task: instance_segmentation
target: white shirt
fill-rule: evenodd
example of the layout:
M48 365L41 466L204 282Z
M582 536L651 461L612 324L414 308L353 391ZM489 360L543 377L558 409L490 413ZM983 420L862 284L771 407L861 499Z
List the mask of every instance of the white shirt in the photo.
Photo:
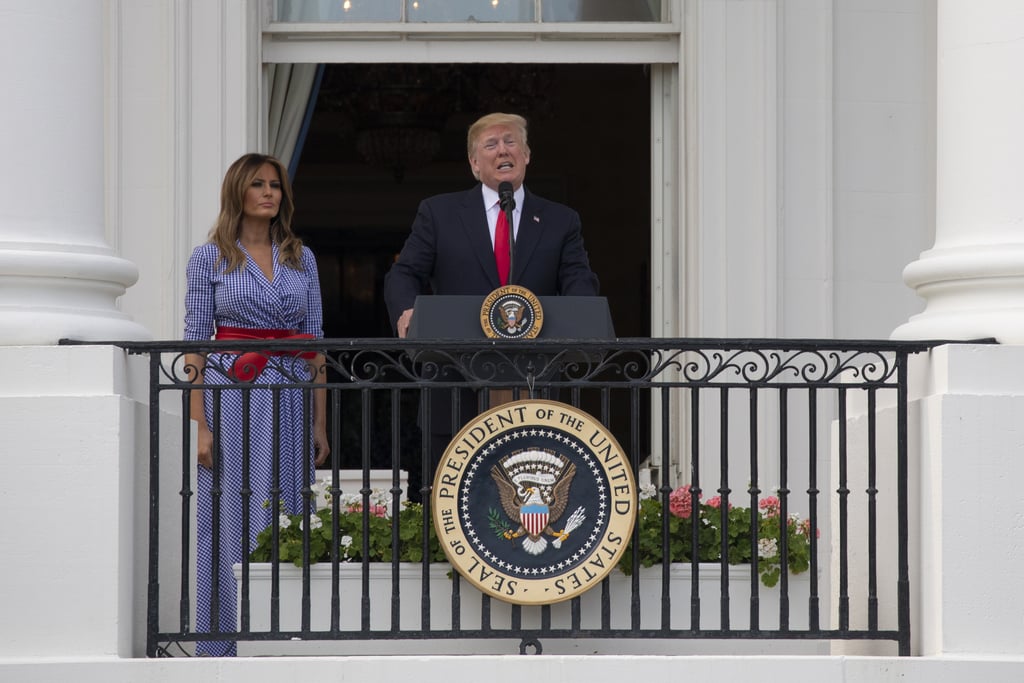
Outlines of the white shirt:
M482 195L488 223L490 236L493 250L495 239L496 223L500 212L499 197L498 192L482 184ZM515 206L513 213L513 240L517 239L525 192L524 188L521 184L513 193Z

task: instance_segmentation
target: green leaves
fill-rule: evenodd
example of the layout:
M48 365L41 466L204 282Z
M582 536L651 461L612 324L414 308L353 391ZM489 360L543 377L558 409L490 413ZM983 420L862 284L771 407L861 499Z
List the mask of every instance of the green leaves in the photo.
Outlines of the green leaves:
M402 562L420 562L423 558L423 531L424 517L422 505L405 502L397 517L398 533L398 559ZM364 552L363 512L360 505L346 507L339 513L336 528L339 561L362 561ZM372 507L367 516L368 531L366 553L369 562L391 562L395 552L393 535L394 519L383 515L383 508ZM303 532L304 516L281 514L278 518L278 558L280 562L290 562L298 566L303 566L303 548L308 535ZM335 538L331 509L324 509L311 514L308 536L310 564L330 560ZM269 526L258 534L257 543L249 558L254 562L272 562L273 528ZM431 562L442 562L446 560L431 524L428 529L428 552Z
M810 534L815 532L807 521L792 513L784 524L779 512L778 499L762 500L762 510L734 506L724 512L716 505L700 503L695 521L664 512L658 498L644 498L639 501L637 525L638 566L649 567L661 563L665 556L670 563L690 562L696 533L697 559L701 562L720 562L724 551L728 564L750 564L755 552L758 557L758 570L763 586L775 586L780 581L784 547L790 575L805 572L810 568ZM323 509L310 515L308 535L303 531L304 515L278 515L278 560L302 566L304 544L308 542L310 563L329 561L336 537L339 562L362 561L364 552L364 534L362 504L341 505L336 525L332 524L331 508ZM391 509L388 505L371 505L366 520L369 532L365 551L369 562L390 562L397 552L399 562L421 562L423 558L424 509L420 504L404 503L396 519L387 516ZM272 561L272 527L260 532L250 560L254 562ZM428 520L428 553L430 562L445 562L446 557ZM620 559L619 568L628 575L634 571L632 543ZM501 534L507 525L498 513L488 520L492 532ZM392 535L395 523L397 527L397 549ZM662 531L667 527L667 554ZM688 505L682 508L689 512L692 508Z
M663 517L661 501L654 497L640 500L637 522L637 542L640 566L649 567L662 562L664 555L663 528L667 523L668 563L691 562L694 532L697 540L697 556L699 562L720 562L724 551L728 564L751 564L754 552L758 552L758 569L762 583L769 587L776 585L781 577L782 527L785 526L788 573L798 574L808 570L810 565L810 524L793 514L784 526L776 506L753 511L749 508L733 507L724 512L718 506L700 503L696 520L678 517L670 513ZM633 572L633 549L631 544L618 566L627 576ZM756 548L754 542L754 529L757 535ZM723 530L726 540L723 548Z

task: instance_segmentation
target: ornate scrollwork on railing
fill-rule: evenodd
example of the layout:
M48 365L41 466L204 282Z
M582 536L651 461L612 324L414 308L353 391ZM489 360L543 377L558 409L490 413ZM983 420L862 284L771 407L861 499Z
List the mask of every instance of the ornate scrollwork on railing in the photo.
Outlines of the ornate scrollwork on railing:
M668 386L738 385L886 385L896 382L896 349L881 345L844 348L838 342L828 349L808 343L791 348L748 342L737 346L701 344L699 340L650 340L613 343L582 342L571 347L540 343L471 343L405 344L375 340L343 344L321 339L263 350L246 350L248 357L256 357L278 372L284 383L308 383L307 365L295 354L323 353L328 382L363 385L470 383L479 387L541 383L578 386L632 383ZM161 381L177 386L190 384L190 354L207 353L207 380L220 384L237 382L232 373L238 355L212 342L197 350L186 350L169 343L156 351L163 352L160 364Z
M761 385L799 384L803 385L866 384L890 383L895 380L896 363L891 353L863 350L833 351L761 349L715 349L711 350L679 350L658 366L659 373L673 368L677 370L683 382L693 384L728 384Z
M203 354L181 351L162 357L160 364L160 374L168 383L176 386L192 384L197 371L202 374L204 386L244 385L252 381L267 369L275 371L275 383L294 384L304 384L314 380L310 366L302 355L311 356L315 353L312 348L288 353L276 351L249 351L244 354L221 352ZM202 357L202 362L195 361L196 357Z
M364 348L352 347L330 352L327 355L326 366L337 374L343 381L359 384L376 384L388 380L392 381L396 378L407 381L413 381L417 379L409 363L400 350L392 349Z

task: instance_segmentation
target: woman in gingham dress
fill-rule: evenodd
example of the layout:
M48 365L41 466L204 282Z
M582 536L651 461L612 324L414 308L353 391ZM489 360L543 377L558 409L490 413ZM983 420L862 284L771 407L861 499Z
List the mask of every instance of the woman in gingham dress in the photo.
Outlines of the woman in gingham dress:
M277 454L274 449L275 410L273 389L255 389L250 392L248 425L243 425L242 390L193 390L190 415L197 421L197 572L196 633L236 630L236 585L231 566L242 560L243 491L249 488L249 538L243 549L250 553L259 532L276 520L276 513L267 502L273 500L273 460L278 458L280 498L286 511L295 514L303 509L302 489L313 481L313 463L322 464L329 455L325 421L326 399L324 390L313 391L311 425L305 416L301 389L279 389L277 396ZM314 255L292 232L293 199L285 168L273 157L248 153L230 166L222 184L220 213L208 243L195 248L188 265L184 339L188 340L322 338L322 305ZM186 356L192 382L226 385L238 381L268 384L325 379L321 355L220 354ZM198 641L196 655L235 656L235 641ZM243 481L243 432L248 429L249 481ZM219 536L219 564L214 568L214 532ZM215 505L219 505L219 526L214 520ZM219 409L213 394L220 393ZM219 448L214 454L215 432ZM211 617L216 604L217 620Z

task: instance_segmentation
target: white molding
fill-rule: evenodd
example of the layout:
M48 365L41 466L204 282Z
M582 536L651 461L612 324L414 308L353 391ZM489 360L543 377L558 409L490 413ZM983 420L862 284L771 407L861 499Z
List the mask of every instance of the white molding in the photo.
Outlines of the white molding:
M681 180L678 176L680 147L678 136L681 107L678 70L668 65L657 65L651 68L651 227L651 332L653 337L676 337L682 335L686 308L682 282L685 260L685 226L679 221L685 199L681 199L677 189Z
M508 63L627 63L648 64L673 63L678 59L680 27L679 19L662 22L557 22L550 23L460 22L370 22L364 23L324 22L310 23L269 21L271 13L264 13L266 27L262 33L264 63L343 63L356 61L374 63L428 62L473 63L480 61L481 43L501 43L501 61ZM679 15L673 2L669 14Z
M781 200L784 181L783 165L784 161L784 136L781 131L785 121L783 95L785 84L783 55L785 47L784 32L784 22L779 19L784 10L778 0L763 2L764 14L764 110L765 114L764 129L764 179L763 232L761 236L764 248L764 317L762 335L766 337L778 337L781 326L780 314L782 293L781 280L782 265L781 260Z
M124 129L122 122L122 81L120 71L125 62L122 49L122 0L109 0L104 3L105 25L109 27L105 32L104 51L105 109L104 116L105 238L117 254L121 252L121 233L123 221L120 199L122 185L121 162L121 133Z
M689 334L704 336L772 336L778 328L779 267L778 256L778 215L779 151L777 147L779 113L778 50L778 2L771 0L760 2L724 3L713 0L698 0L693 11L699 16L695 105L699 151L697 156L700 268L699 316Z
M651 68L651 223L650 227L651 241L651 336L656 337L682 337L686 310L686 300L683 284L686 273L686 235L689 229L683 222L685 199L679 191L682 148L679 122L684 111L679 80L679 69L670 65L656 65ZM661 394L656 392L651 395L651 448L649 461L650 466L662 472L661 481L665 481L665 469L669 468L668 480L675 481L680 461L679 439L667 445L662 441ZM679 433L683 419L678 410L670 413L670 433ZM677 370L669 368L667 379L678 374ZM666 448L668 464L661 458Z
M267 24L265 32L276 41L336 39L363 36L390 38L397 40L426 38L431 39L479 39L481 35L491 39L524 37L529 38L586 38L623 39L628 36L636 40L646 40L652 38L672 38L680 33L680 25L677 21L659 22L578 22L525 23L509 22L377 22L355 23L333 22L271 22Z
M174 312L173 320L182 321L184 316L185 266L192 248L191 211L193 200L193 189L190 183L192 168L190 113L192 106L192 52L190 42L191 2L175 2L171 9L175 49L173 53L172 80L175 129L181 133L174 136L174 157L172 161L172 180L175 190L173 200L174 223L173 252L167 256L167 273L173 285L171 297L167 304L169 310ZM171 337L171 329L166 336Z
M269 22L263 32L271 41L280 43L329 40L358 40L363 37L379 40L489 40L515 39L538 40L623 40L626 35L636 40L671 39L679 35L680 27L679 22L631 22L627 23L607 22L564 22L545 24L534 23L530 24L482 22L473 24L452 22L416 23L376 22L363 24L336 22L309 23L291 22Z
M825 86L827 96L825 100L827 108L824 137L827 144L822 146L825 157L822 161L823 170L826 170L827 195L825 201L827 222L824 229L825 239L824 252L828 255L826 279L828 310L824 312L825 328L822 332L823 336L834 337L836 328L837 293L835 284L836 278L836 231L838 223L835 196L835 189L837 162L835 131L837 127L835 102L836 94L836 63L835 52L836 48L835 33L836 12L835 7L836 0L832 0L826 4L827 20L824 25L828 28L826 38L829 48L823 55L829 60L827 67L828 81Z
M287 41L265 36L263 42L263 59L265 63L352 63L404 63L423 62L446 63L477 63L483 61L500 61L506 63L602 63L647 64L672 63L678 61L679 45L678 35L655 42L636 40L607 39L549 40L518 39L503 41L493 60L482 57L482 52L492 49L498 37L482 33L475 39L453 41L444 36L434 36L429 39L402 40L380 37Z

